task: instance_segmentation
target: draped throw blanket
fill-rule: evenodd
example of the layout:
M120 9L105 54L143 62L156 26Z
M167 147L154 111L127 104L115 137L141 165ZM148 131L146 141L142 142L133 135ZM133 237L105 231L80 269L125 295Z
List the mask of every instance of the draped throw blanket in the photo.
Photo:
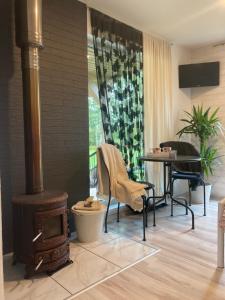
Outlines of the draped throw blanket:
M152 37L148 34L144 34L144 95L145 101L144 105L145 117L145 152L147 153L150 148L157 147L162 142L172 139L173 135L173 128L172 124L173 118L172 113L173 109L172 96L172 78L171 55L171 45L166 41ZM163 182L162 177L162 169L161 164L153 163L146 164L148 180L156 185L156 189L158 193L162 191L163 187L161 186Z
M106 143L116 145L122 153L125 162L129 169L129 175L134 180L143 178L144 172L138 159L143 153L144 147L143 101L143 61L142 38L142 33L95 10L91 9L91 24L93 39L93 43L96 67L96 71L98 87L104 134Z
M134 181L129 179L125 165L123 159L119 150L115 146L107 144L103 144L97 151L98 171L98 194L102 199L109 195L109 188L111 192L111 196L115 198L117 201L125 203L130 205L134 210L141 211L143 207L143 200L141 196L146 196L145 185Z

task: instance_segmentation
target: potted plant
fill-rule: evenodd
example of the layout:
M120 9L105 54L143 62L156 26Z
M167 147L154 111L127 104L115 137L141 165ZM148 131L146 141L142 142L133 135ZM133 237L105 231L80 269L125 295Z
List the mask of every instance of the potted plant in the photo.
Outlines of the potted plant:
M219 156L218 155L218 149L214 145L210 144L211 139L219 134L223 129L217 114L219 109L219 108L215 109L211 114L211 108L204 109L203 106L193 106L191 113L185 111L187 118L181 119L181 121L185 122L186 126L181 129L177 134L180 138L184 134L189 134L194 135L198 142L201 160L201 164L203 172L204 180L206 180L209 176L213 174L215 166L216 160ZM198 187L192 188L192 201L196 203L203 203L203 189ZM206 185L206 201L209 201L211 190L211 186L208 182Z

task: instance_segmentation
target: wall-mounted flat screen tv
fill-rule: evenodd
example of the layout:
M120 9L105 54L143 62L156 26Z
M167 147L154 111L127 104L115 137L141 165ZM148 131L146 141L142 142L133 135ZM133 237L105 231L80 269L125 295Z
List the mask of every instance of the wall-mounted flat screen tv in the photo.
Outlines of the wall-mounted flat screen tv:
M203 87L208 86L218 86L219 84L219 62L217 61L218 62L201 63L197 64L193 64L179 65L179 88Z

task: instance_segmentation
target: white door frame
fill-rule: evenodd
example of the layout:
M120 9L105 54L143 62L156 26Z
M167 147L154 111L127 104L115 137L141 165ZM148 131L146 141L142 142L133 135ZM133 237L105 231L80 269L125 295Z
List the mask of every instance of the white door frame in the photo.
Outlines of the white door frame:
M220 225L220 221L223 217L225 205L225 199L224 199L218 203L218 219L217 224L218 222L217 241L217 267L220 268L224 268L224 227L223 229Z

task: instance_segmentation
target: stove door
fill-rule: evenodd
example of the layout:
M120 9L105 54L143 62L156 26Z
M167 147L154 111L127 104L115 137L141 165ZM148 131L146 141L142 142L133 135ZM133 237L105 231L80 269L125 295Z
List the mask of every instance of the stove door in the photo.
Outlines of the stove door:
M61 244L65 242L68 238L67 212L66 206L63 207L45 211L41 212L35 212L35 235L33 240L36 250L47 250L56 247Z

